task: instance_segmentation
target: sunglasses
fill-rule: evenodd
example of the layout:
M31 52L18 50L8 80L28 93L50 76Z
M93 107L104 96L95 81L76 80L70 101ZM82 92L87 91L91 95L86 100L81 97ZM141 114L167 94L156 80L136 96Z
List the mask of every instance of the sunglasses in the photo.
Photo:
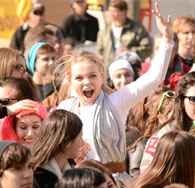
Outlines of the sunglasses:
M8 98L3 98L1 99L0 100L0 104L3 105L7 105L11 103L12 101L17 100L18 102L18 99Z
M167 91L165 92L164 92L162 96L158 105L157 111L159 115L160 111L160 110L164 100L165 100L165 97L171 98L169 97L174 97L175 93L176 92L171 91Z
M42 11L34 11L34 13L33 11L34 15L41 16L43 16L44 12Z
M189 99L189 103L195 105L195 96L188 96L184 95L184 98L188 98Z
M21 64L17 64L15 67L15 69L21 73L22 74L26 73L27 72L26 68L22 65Z
M79 0L75 1L78 5L79 4L86 2L83 0Z

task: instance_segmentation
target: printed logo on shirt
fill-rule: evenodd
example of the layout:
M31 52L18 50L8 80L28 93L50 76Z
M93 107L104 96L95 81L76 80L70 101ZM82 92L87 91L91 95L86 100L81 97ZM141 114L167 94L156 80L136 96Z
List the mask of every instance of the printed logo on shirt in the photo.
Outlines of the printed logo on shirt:
M148 147L147 147L145 152L151 154L153 156L154 156L156 149L158 141L159 138L157 137L152 137L149 142Z

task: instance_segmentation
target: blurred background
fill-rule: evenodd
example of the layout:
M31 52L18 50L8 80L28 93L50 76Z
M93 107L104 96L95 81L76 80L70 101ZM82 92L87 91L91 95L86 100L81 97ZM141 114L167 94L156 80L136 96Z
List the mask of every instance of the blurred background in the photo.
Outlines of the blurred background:
M40 2L45 6L46 12L45 14L47 22L60 26L61 26L62 22L67 16L71 14L70 0L0 0L0 47L8 47L11 38L16 28L24 23L28 18L28 14L34 2ZM155 25L154 17L151 13L151 11L154 7L154 3L158 2L165 18L169 13L172 17L172 20L181 15L187 14L195 17L195 0L141 0L127 0L128 6L129 8L128 13L128 17L133 19L142 23L149 32L152 38L157 32L157 29ZM105 25L109 22L109 18L107 12L108 4L110 0L86 0L88 4L88 13L98 18L100 29L103 29Z

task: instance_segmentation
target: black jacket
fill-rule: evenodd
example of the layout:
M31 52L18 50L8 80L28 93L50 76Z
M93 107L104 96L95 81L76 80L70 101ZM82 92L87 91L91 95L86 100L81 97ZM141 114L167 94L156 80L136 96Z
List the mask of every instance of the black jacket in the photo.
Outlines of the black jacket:
M28 23L27 22L17 28L15 32L12 37L10 44L10 47L18 50L22 50L24 53L24 39L27 33L30 29L30 27Z
M97 39L97 35L99 28L97 19L86 13L85 16L82 17L76 14L76 13L72 15L71 15L64 20L62 24L62 28L64 36L64 37L68 37L72 38L75 42L80 43L82 43L86 41L87 40L95 42Z

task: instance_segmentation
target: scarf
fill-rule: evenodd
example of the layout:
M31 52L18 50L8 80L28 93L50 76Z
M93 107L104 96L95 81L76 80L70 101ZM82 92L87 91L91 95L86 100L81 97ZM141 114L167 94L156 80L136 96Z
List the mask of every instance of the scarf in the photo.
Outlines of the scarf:
M112 103L107 95L101 91L98 98L97 98L95 102L92 106L92 111L93 125L93 131L92 135L93 139L93 143L95 147L97 154L99 157L100 161L104 164L111 162L121 162L125 161L126 151L125 132L125 128L120 119ZM76 97L73 101L70 111L77 114L79 105L79 101Z

